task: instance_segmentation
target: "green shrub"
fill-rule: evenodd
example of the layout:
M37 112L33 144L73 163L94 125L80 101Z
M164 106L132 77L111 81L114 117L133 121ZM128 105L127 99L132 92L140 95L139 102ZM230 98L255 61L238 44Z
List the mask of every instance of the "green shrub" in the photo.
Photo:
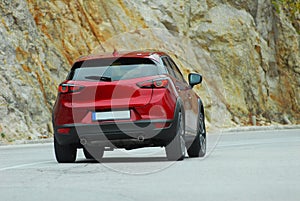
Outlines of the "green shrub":
M300 33L300 23L298 17L300 14L300 0L272 0L272 3L277 13L283 12L291 21L297 32Z

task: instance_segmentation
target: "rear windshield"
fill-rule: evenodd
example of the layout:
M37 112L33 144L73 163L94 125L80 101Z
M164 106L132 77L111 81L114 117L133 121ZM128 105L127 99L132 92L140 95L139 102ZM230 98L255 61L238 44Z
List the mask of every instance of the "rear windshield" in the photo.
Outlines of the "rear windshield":
M121 80L130 79L149 76L158 75L158 70L156 65L153 61L149 59L139 58L120 58L116 60L114 59L98 59L90 60L82 62L78 62L74 64L69 74L67 79L70 80L95 81L114 81Z

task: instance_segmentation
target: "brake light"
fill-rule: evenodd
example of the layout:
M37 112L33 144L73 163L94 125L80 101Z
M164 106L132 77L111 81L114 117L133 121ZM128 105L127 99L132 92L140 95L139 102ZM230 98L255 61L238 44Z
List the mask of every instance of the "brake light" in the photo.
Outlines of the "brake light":
M159 80L154 80L153 83L156 89L157 88L166 88L168 85L168 80L166 79L161 79Z
M141 88L166 88L168 85L168 81L169 83L168 79L156 79L154 80L150 80L142 82L137 83L137 86Z
M72 84L60 84L58 89L59 93L70 93L77 92L83 89L85 87L81 86L80 86Z

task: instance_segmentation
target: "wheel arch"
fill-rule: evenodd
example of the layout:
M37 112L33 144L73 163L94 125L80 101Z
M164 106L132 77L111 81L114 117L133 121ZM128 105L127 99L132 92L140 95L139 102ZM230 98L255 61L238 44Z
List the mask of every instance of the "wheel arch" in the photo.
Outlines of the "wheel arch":
M176 101L176 104L174 114L174 120L178 119L177 118L177 114L180 112L182 113L184 120L185 118L185 111L183 102L181 98L179 96Z

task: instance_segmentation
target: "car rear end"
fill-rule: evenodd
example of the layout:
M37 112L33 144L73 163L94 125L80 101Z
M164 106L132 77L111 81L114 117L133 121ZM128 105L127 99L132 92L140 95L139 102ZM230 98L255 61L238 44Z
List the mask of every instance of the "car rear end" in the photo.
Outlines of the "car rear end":
M53 124L55 132L55 138L60 145L67 145L72 144L77 147L93 145L110 146L129 149L150 146L164 146L174 138L176 126L173 122L175 117L177 104L177 93L171 79L166 75L161 75L159 68L159 64L153 59L146 57L112 57L110 58L95 58L78 61L74 64L68 76L67 80L60 84L58 96L53 111Z

